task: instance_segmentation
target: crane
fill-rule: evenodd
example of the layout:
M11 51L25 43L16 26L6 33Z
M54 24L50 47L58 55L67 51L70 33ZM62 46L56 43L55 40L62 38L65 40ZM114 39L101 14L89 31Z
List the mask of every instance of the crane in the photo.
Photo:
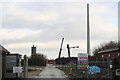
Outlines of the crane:
M76 46L70 47L69 44L67 44L68 54L69 59L71 57L70 54L70 49L73 48L79 48L79 46Z
M62 40L60 48L59 54L58 58L60 58L62 49L62 45L63 45L64 38L62 38Z

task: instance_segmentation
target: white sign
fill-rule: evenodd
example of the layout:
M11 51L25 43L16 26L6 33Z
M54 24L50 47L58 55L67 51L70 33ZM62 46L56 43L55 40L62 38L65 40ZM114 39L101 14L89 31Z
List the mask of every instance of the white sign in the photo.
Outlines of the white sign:
M22 73L22 67L13 67L13 73Z
M78 57L88 57L88 54L86 53L78 53Z
M120 69L117 69L115 70L116 76L120 76Z
M110 65L110 68L112 68L112 65Z

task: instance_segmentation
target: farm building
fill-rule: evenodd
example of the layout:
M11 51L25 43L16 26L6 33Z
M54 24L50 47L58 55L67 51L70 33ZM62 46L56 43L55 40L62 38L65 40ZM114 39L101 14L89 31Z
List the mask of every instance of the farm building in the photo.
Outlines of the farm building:
M113 49L101 51L99 52L100 56L100 60L102 61L106 61L109 57L109 60L112 60L112 70L113 68L115 78L118 78L118 80L120 79L120 48L115 48Z
M120 49L119 48L115 48L115 49L106 50L102 51L99 52L100 56L100 60L104 61L105 60L108 58L112 59L114 62L113 63L113 67L114 65L115 69L120 69Z

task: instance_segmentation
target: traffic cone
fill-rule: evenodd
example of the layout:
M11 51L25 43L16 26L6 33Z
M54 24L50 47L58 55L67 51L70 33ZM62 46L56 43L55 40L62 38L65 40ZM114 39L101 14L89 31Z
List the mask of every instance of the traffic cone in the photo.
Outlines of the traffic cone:
M70 68L69 74L72 74L72 68Z

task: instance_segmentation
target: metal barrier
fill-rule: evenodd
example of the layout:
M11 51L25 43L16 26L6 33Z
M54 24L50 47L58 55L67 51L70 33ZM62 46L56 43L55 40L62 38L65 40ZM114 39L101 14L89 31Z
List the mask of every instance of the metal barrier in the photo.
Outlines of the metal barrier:
M109 78L110 79L115 78L114 72L115 72L114 68L112 67L115 65L112 65L112 62L110 58L108 58L107 61L89 61L89 66L96 66L100 68L100 73L93 73L95 72L91 73L90 74L89 69L84 70L86 69L82 70L83 69L77 69L77 65L72 65L73 71L72 73L74 74L71 74L79 78L102 78L100 79L105 78Z

